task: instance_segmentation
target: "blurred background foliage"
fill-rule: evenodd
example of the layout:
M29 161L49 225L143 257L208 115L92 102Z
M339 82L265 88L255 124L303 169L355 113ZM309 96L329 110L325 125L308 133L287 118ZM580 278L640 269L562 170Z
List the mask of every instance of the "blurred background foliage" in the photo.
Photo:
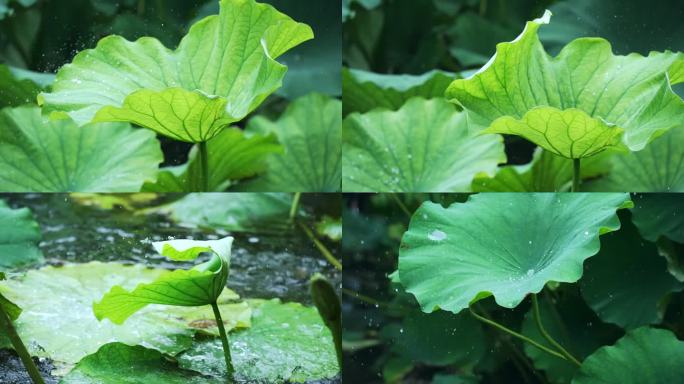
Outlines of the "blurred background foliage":
M642 0L608 1L582 0L343 0L344 63L347 67L388 74L420 74L435 69L457 72L482 66L494 54L497 43L512 40L522 32L525 22L541 16L546 8L554 14L551 24L542 28L540 35L547 49L554 54L563 46L577 37L590 36L602 37L610 41L616 54L635 52L646 54L654 50L684 50L684 26L681 22L684 12L681 0L646 1Z
M69 63L78 52L94 47L101 38L115 33L131 40L144 36L157 37L167 48L174 49L193 23L209 15L218 13L220 0L0 0L0 107L16 106L28 103L36 104L36 100L17 96L27 94L16 89L33 89L35 94L41 91L34 83L47 88L54 78L54 73L63 65ZM270 4L298 21L309 24L314 30L315 38L295 48L278 60L290 67L283 86L253 113L276 119L284 110L291 100L315 91L337 97L341 95L341 41L340 0L316 0L313 7L309 1L291 0L258 0ZM164 165L177 165L185 162L190 145L161 138L167 161Z

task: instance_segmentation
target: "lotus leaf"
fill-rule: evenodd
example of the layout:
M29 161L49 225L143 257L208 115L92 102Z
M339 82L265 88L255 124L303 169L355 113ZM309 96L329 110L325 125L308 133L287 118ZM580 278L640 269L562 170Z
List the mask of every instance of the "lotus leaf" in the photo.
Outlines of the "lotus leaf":
M576 282L582 275L582 263L599 251L599 235L616 230L621 226L615 211L632 206L628 194L573 193L569 194L532 194L501 193L472 195L466 203L456 203L447 208L427 201L413 214L408 230L403 236L399 253L398 277L408 292L414 294L425 313L441 309L457 313L471 304L491 295L500 306L514 308L530 293L539 293L548 282Z

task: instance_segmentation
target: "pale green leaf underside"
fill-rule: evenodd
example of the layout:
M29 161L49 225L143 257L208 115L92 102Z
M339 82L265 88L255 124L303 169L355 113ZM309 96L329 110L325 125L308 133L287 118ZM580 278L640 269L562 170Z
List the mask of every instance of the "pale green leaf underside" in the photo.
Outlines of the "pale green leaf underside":
M222 98L209 97L196 91L190 91L180 88L169 88L159 92L143 89L135 92L126 97L121 108L105 106L97 112L92 121L97 122L117 121L130 122L151 129L164 135L181 141L194 142L206 141L218 134L220 130L239 119L233 118L225 113L226 100Z
M527 112L520 120L510 117L503 117L496 120L482 133L494 133L518 135L538 145L544 149L554 154L571 159L590 157L608 148L621 146L621 137L623 130L615 126L611 126L600 120L589 116L582 111L574 108L562 110L550 107L535 107Z
M311 94L293 101L278 121L272 122L263 117L258 116L250 121L247 129L249 133L275 134L284 149L284 153L271 155L268 159L268 168L263 178L248 186L248 190L259 191L300 192L335 192L340 190L342 174L341 164L342 152L341 143L342 121L341 117L342 103L338 100L319 94Z
M219 192L224 191L240 180L260 174L267 169L267 160L270 155L284 151L274 134L247 136L241 129L232 127L222 130L207 143L208 164L209 174L208 190ZM199 178L201 171L201 165L197 154L198 150L196 146L190 151L188 163L181 166L161 169L156 184L149 183L144 185L143 190L153 192L189 192L203 190Z
M499 44L495 55L479 72L467 79L454 81L446 91L446 97L463 106L489 124L503 117L519 120L535 107L552 107L559 110L578 109L598 121L624 129L623 142L632 150L640 150L653 138L662 132L681 124L681 116L684 111L684 101L672 91L670 81L679 81L684 54L668 52L653 52L648 57L632 54L625 56L613 56L609 42L599 38L579 38L566 45L559 55L553 59L546 53L536 33L540 26L549 22L550 12L544 18L528 22L522 34L515 41ZM535 131L543 131L545 126L535 126ZM563 129L554 125L550 130ZM597 127L596 123L587 126ZM668 79L669 70L672 76Z
M478 175L473 182L472 189L477 192L562 192L570 189L573 171L573 161L569 159L555 155L550 152L537 148L530 163L522 165L510 165L499 168L495 176ZM610 160L614 154L608 150L597 155L582 160L580 172L583 179L599 176L607 173L610 169Z
M587 358L573 380L572 384L610 384L614 383L627 384L667 384L679 382L684 375L684 343L668 330L643 327L629 332L612 346L606 346L601 348Z
M37 244L41 238L41 232L38 224L33 218L31 212L28 208L14 209L10 209L4 201L0 200L0 271L15 268L23 267L43 261L43 255Z
M342 68L343 112L345 116L354 112L364 113L376 108L384 108L392 110L397 110L412 97L433 98L442 98L446 89L453 79L453 74L436 70L419 75L390 75L380 74L354 69Z
M268 301L248 301L253 310L252 326L243 332L236 332L230 335L231 350L237 378L253 382L278 383L300 383L333 378L339 374L340 370L338 366L331 334L324 324L315 308L302 306L298 303L281 303L276 299ZM191 369L206 374L222 377L225 373L225 362L220 340L215 339L196 342L191 349L177 357L181 368Z
M132 346L121 343L110 343L104 345L95 353L86 357L78 363L74 369L59 382L63 384L118 384L122 382L122 375L125 375L125 383L130 384L156 383L177 384L221 384L222 380L203 377L195 372L180 369L176 363L170 361L158 351L140 346Z
M136 130L124 123L106 123L90 124L80 127L68 118L44 122L38 107L20 107L13 109L4 109L0 115L0 190L11 192L138 192L145 181L155 180L159 163L164 159L159 144L152 132L144 130Z
M506 161L501 135L479 135L470 123L467 115L442 99L427 100L413 97L398 111L375 110L365 114L353 114L346 118L343 124L343 191L348 192L433 192L468 191L474 176L481 173L494 174L497 164Z
M621 191L644 192L684 192L684 124L674 128L652 141L642 151L616 155L611 158L612 169L606 176L588 185L588 190L599 191Z
M153 243L154 248L163 255L175 260L191 260L208 250L214 253L212 259L189 270L180 269L164 273L151 283L138 285L134 290L129 291L117 285L113 286L109 292L103 296L101 301L93 304L93 311L98 320L109 319L116 324L121 324L133 314L149 304L158 304L180 306L197 306L208 305L215 302L225 287L229 271L230 253L233 237L228 237L220 240L210 241L176 240Z
M416 297L424 311L429 312L439 308L457 313L473 302L492 295L500 306L515 308L527 294L540 292L547 282L576 282L582 275L582 263L599 251L599 234L619 229L620 224L615 211L632 205L628 194L551 194L501 193L474 195L465 203L457 203L445 208L438 204L426 202L414 213L408 231L404 234L399 254L399 279L406 289Z
M191 142L206 141L218 132L221 127L242 119L280 86L287 68L274 60L293 47L313 37L311 29L279 12L269 5L257 3L252 0L221 0L221 9L219 15L210 16L193 25L176 50L172 51L163 46L157 39L145 37L132 43L118 36L110 36L101 40L96 48L83 51L59 71L51 93L42 93L39 100L44 104L46 112L66 111L80 124L96 119L131 121L176 139Z

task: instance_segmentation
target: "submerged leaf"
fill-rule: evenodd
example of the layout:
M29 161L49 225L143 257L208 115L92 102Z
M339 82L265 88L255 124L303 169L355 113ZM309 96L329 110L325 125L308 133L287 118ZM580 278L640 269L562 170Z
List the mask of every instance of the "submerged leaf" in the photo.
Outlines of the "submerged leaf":
M175 240L152 243L157 252L173 260L181 261L194 260L202 253L208 252L213 254L211 259L188 270L179 269L162 274L152 283L138 285L133 291L128 291L120 286L113 286L109 292L103 296L101 301L93 304L93 311L98 320L109 319L116 324L121 324L133 314L149 304L157 304L187 306L200 306L214 303L224 289L228 277L231 249L233 238L227 237L220 240L199 241L195 240Z
M41 238L41 233L39 225L33 218L31 211L27 208L15 209L11 209L4 201L0 200L0 271L15 268L25 267L43 261L43 255L37 244Z
M0 159L0 190L15 192L138 192L145 181L155 180L159 163L164 159L159 144L152 132L144 130L135 130L125 123L108 123L90 124L80 127L68 118L44 122L40 114L40 109L36 107L21 107L13 109L5 109L0 112L0 151L3 155Z
M181 369L175 362L170 361L158 351L139 346L132 346L121 343L110 343L102 346L97 352L82 359L70 373L59 382L63 384L121 384L123 379L128 384L164 383L173 384L216 384L223 383L223 380L206 378L194 372Z
M419 75L386 75L354 69L342 68L343 102L343 112L345 116L354 112L365 113L376 108L384 108L397 111L408 99L415 97L421 97L426 99L443 97L444 92L453 79L453 74L437 70L432 71Z
M160 213L169 215L173 220L182 224L241 232L248 231L255 232L278 231L289 227L289 213L292 202L292 195L285 193L194 193L186 196L179 200L167 205L148 210L149 213Z
M284 153L271 155L268 159L268 168L263 178L246 187L250 190L259 191L297 192L332 192L339 191L341 187L341 159L342 155L341 140L342 123L341 116L342 103L327 96L316 94L310 94L292 102L277 121L272 122L259 115L250 121L246 132L258 132L264 134L275 134L284 148Z
M399 254L398 277L408 292L415 296L425 312L432 312L439 308L456 313L483 298L493 295L498 305L509 308L515 308L527 294L540 292L549 281L562 282L576 282L582 275L582 263L599 251L599 235L616 230L621 227L615 211L632 205L628 194L575 193L571 194L534 194L501 193L474 195L465 203L456 203L447 208L431 202L424 203L413 215L408 231L404 234Z
M636 54L617 56L612 54L610 44L605 40L598 38L580 38L566 45L557 57L553 58L546 53L536 34L541 25L549 23L551 14L547 11L542 18L529 22L520 36L513 41L499 44L495 55L479 72L467 79L454 81L446 92L447 98L469 110L485 124L500 126L504 120L519 128L510 131L566 157L580 158L614 145L617 134L624 129L623 142L630 150L641 150L651 140L663 132L681 124L681 116L684 111L684 101L672 91L671 85L682 80L679 72L684 64L684 53L653 52L647 58ZM539 132L546 132L547 137L564 141L549 143L539 139ZM584 146L576 150L573 146Z
M131 345L139 345L157 350L167 355L175 355L190 347L195 333L201 327L202 332L212 334L215 323L206 324L210 328L202 327L197 321L204 317L203 313L190 308L150 305L129 318L122 326L107 321L99 322L93 314L92 303L100 299L114 283L131 290L141 283L151 281L167 273L164 269L147 268L141 265L124 265L116 263L91 262L84 264L66 265L62 267L49 267L29 271L23 276L0 282L0 292L25 310L15 324L20 336L26 343L31 355L49 358L58 363L74 364L87 355L95 353L102 345L111 342L119 342ZM249 326L244 320L244 311L235 309L233 304L221 302L220 308L227 330ZM237 296L226 291L219 301L234 300ZM8 346L0 336L0 347Z
M333 378L340 373L330 332L323 323L315 308L305 307L297 303L281 303L277 300L263 301L252 300L249 305L253 308L252 326L246 330L232 333L230 337L231 351L237 377L252 382L283 383L298 383ZM221 342L217 339L196 342L192 348L177 357L182 368L191 369L205 374L223 377L225 373L225 364Z
M643 327L629 332L614 345L602 347L585 360L571 383L576 384L617 383L624 384L667 384L679 382L684 375L684 342L678 340L674 334L668 330Z
M345 119L343 133L343 191L351 192L443 192L468 190L475 175L480 173L493 174L498 163L506 161L502 138L497 135L479 135L471 125L466 113L457 111L455 107L442 99L429 100L415 98L410 100L398 111L375 110L365 114L353 114Z
M101 40L96 48L83 51L59 71L51 93L42 93L39 100L44 104L46 112L61 111L67 112L80 124L92 121L129 121L182 141L197 142L208 140L229 124L240 120L253 110L269 95L281 86L287 67L274 60L293 47L313 37L311 29L305 25L294 21L271 6L250 0L221 0L220 13L203 19L192 26L175 51L169 50L154 38L144 37L132 43L119 36L110 36Z

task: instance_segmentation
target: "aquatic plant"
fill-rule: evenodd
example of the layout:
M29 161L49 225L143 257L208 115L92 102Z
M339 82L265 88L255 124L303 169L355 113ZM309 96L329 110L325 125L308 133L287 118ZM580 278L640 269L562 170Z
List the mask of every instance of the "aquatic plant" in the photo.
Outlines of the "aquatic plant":
M191 307L211 305L220 334L228 377L233 378L234 371L227 334L217 302L218 298L224 290L229 274L232 237L226 237L219 240L200 241L192 240L172 240L152 243L156 251L164 256L174 261L190 261L205 253L211 253L211 259L188 270L179 269L163 274L151 283L138 285L134 290L128 291L119 286L112 287L110 291L102 297L101 301L93 304L93 311L98 320L108 319L117 324L121 324L134 313L150 304L160 304Z

